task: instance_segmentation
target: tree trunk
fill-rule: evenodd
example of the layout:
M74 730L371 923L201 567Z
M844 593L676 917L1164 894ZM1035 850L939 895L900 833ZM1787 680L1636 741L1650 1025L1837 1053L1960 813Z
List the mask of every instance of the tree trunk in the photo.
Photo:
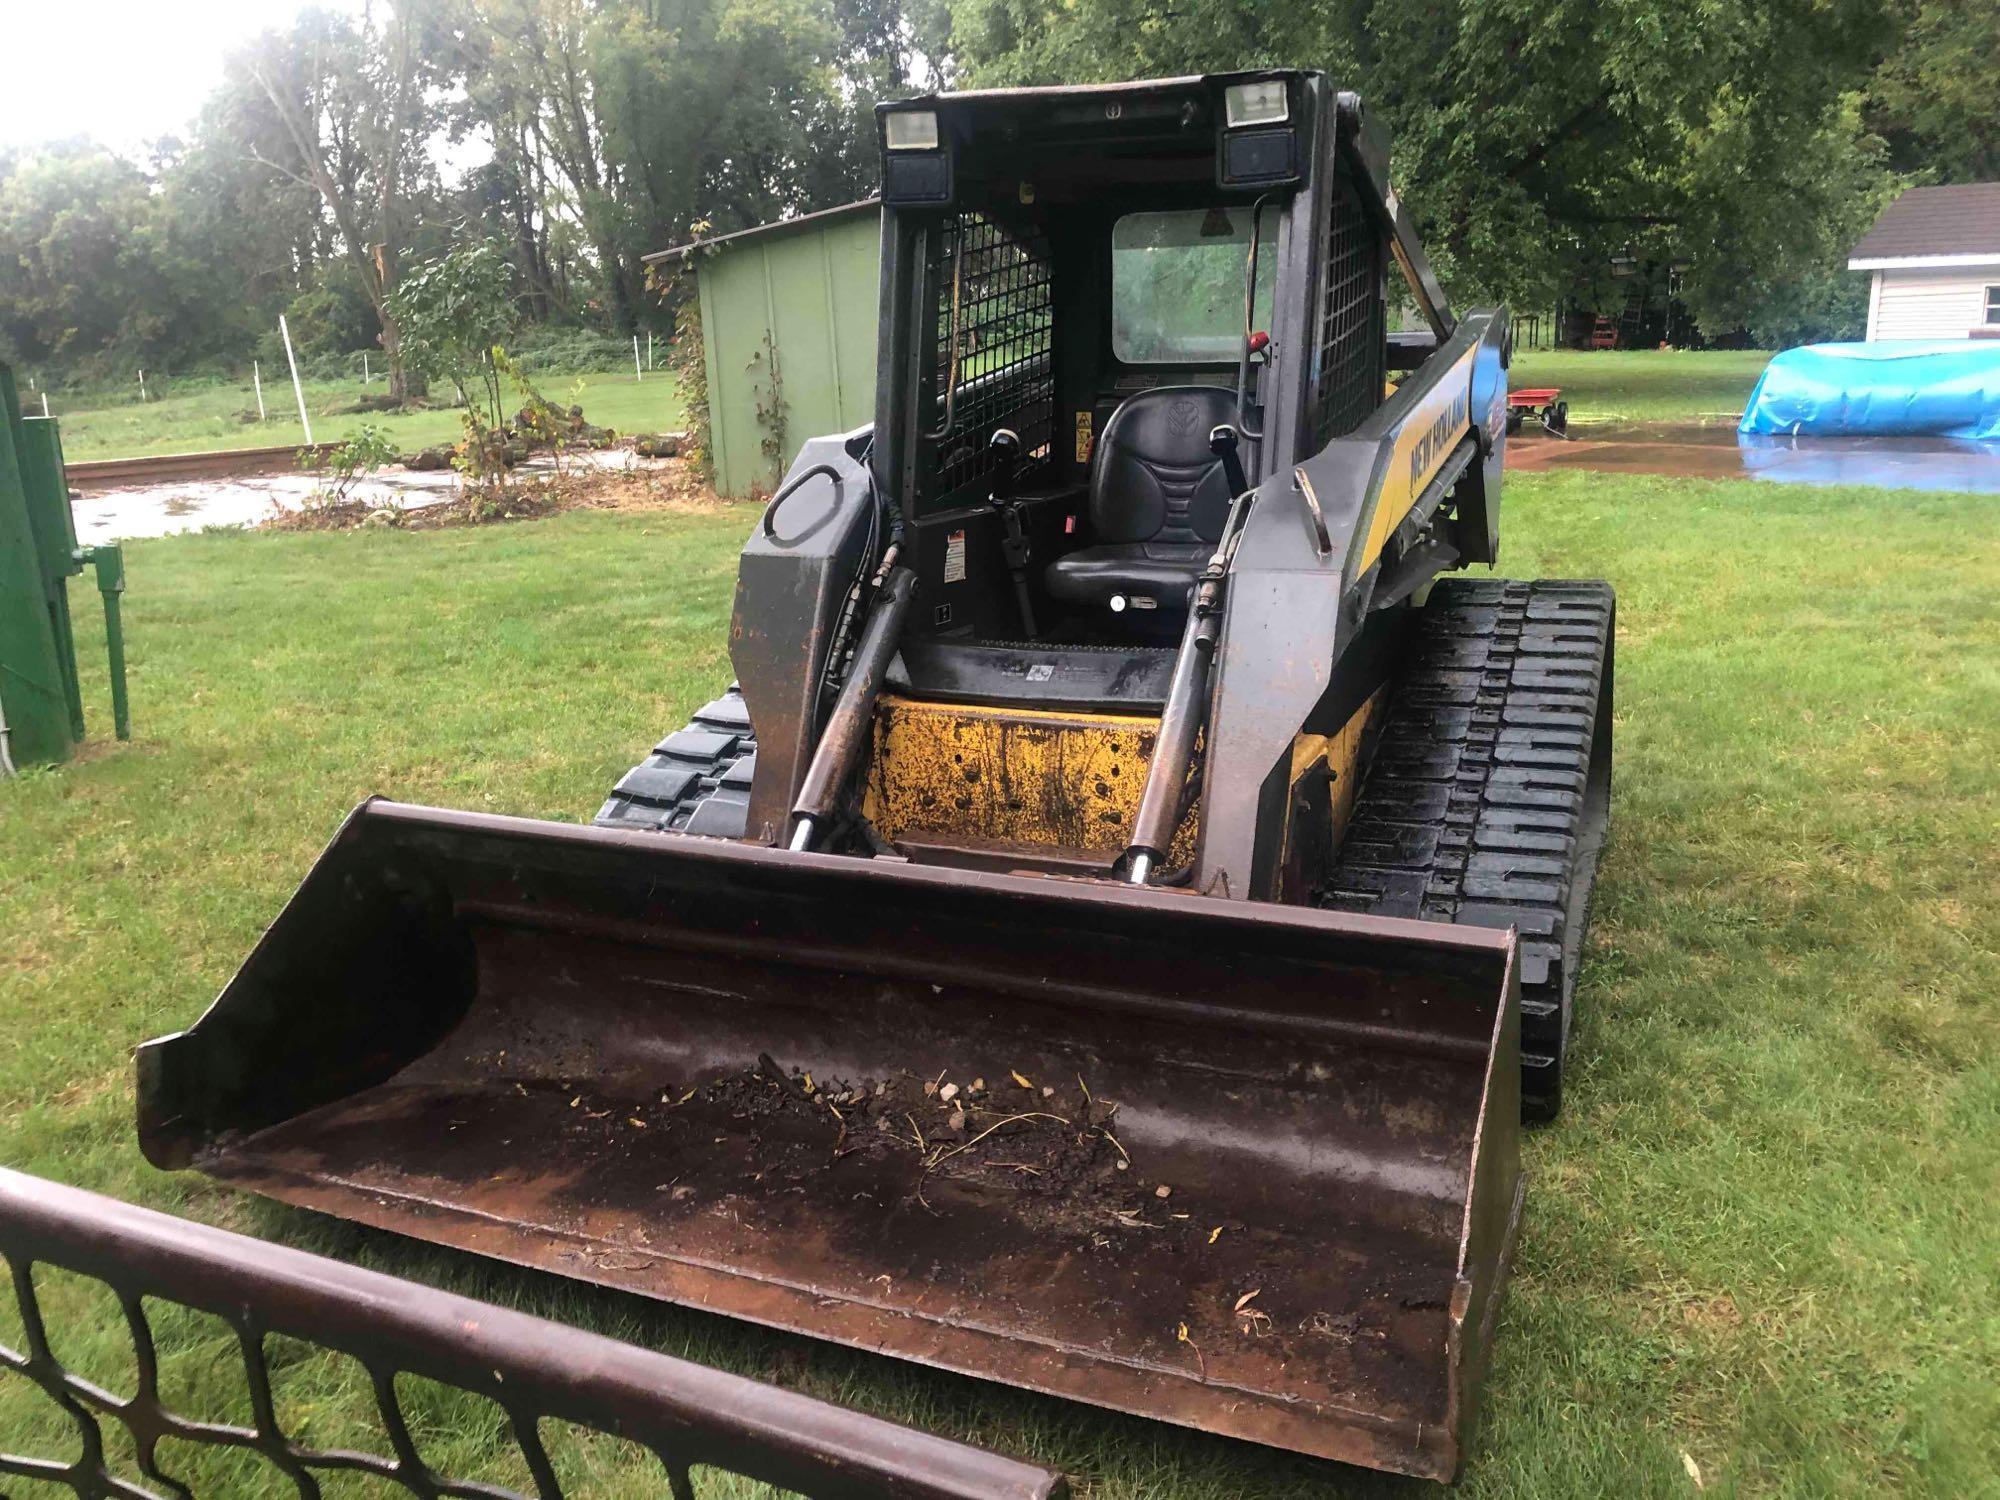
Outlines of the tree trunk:
M630 337L637 330L637 313L636 300L621 257L614 247L600 240L597 246L601 271L609 301L606 311L610 319L612 332L623 337Z

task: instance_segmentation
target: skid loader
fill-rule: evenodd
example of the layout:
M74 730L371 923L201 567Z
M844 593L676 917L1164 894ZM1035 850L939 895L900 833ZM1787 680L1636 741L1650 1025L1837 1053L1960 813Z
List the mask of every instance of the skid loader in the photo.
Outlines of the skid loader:
M1496 558L1509 339L1504 311L1451 312L1388 182L1386 146L1358 100L1313 71L1266 70L1110 86L941 94L883 106L878 403L871 427L806 443L743 548L729 644L738 683L621 780L591 827L370 802L358 808L208 1013L139 1052L140 1137L149 1159L407 1235L941 1367L1320 1456L1445 1479L1456 1473L1520 1211L1519 1122L1557 1109L1577 959L1607 809L1613 598L1602 583L1441 579ZM1391 266L1424 328L1391 334Z

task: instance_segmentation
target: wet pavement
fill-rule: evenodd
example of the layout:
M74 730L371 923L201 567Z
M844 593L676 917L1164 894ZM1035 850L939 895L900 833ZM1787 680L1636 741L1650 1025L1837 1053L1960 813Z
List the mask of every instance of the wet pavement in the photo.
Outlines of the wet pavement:
M1548 472L1568 470L1713 478L1740 478L1822 485L1858 485L2000 494L2000 443L1933 437L1802 437L1738 434L1733 427L1684 424L1654 424L1621 428L1572 427L1568 440L1529 430L1509 439L1506 464L1513 472Z
M213 527L253 527L271 519L279 512L299 510L326 481L325 476L311 472L295 471L213 478L179 478L80 493L73 499L72 512L78 539L82 544L163 536ZM412 471L395 465L355 480L347 497L377 507L414 511L453 500L458 477L451 471ZM568 455L565 466L611 472L637 472L669 468L675 460L642 458L625 448ZM529 476L554 472L554 461L543 456L524 463L513 472Z

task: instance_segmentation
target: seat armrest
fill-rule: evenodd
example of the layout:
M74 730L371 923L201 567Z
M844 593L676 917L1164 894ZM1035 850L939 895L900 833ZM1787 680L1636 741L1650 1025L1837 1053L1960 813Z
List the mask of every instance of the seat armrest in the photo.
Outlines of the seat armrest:
M1037 507L1084 502L1088 495L1088 485L1078 481L1070 484L1019 491L1010 498L1012 502L1027 507Z

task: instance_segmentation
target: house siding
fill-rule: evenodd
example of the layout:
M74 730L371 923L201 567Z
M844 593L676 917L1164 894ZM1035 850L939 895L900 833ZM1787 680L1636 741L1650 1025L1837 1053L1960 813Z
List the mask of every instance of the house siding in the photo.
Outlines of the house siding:
M2000 284L2000 258L1987 265L1933 269L1896 268L1875 271L1876 286L1872 289L1868 337L1872 340L1967 338L1984 316L1985 288Z

